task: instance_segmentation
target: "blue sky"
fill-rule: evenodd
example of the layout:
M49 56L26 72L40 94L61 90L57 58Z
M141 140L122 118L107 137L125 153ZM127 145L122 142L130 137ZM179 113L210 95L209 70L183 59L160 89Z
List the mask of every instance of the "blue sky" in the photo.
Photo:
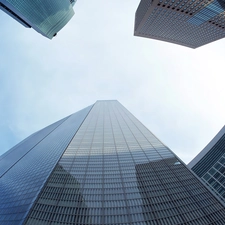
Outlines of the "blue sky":
M225 44L225 39L206 45L195 50L164 42L133 36L134 17L139 1L118 0L110 1L98 0L94 1L78 0L74 7L75 15L72 19L58 34L53 40L49 40L37 33L31 29L26 29L0 10L0 24L1 28L0 37L0 155L32 133L68 115L94 103L97 99L117 99L142 122L164 143L180 157L187 164L214 136L223 127L225 118L224 63L223 59Z

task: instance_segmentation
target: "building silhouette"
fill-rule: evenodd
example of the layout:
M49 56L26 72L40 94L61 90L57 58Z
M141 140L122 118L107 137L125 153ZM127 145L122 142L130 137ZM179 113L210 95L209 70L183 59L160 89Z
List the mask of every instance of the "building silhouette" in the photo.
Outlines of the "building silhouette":
M26 27L31 28L31 27L44 36L50 39L52 39L57 33L60 30L65 26L72 17L74 15L73 6L76 0L31 0L33 1L27 0L22 0L18 1L12 0L0 0L0 9L1 9L13 18Z
M7 225L48 225L64 224L95 225L110 225L121 224L134 225L201 224L211 224L224 225L225 217L225 211L224 204L218 200L172 151L161 142L127 110L116 100L110 101L100 101L33 134L1 156L0 161L0 225Z
M221 201L225 202L225 125L212 140L188 165L197 176L202 179L207 186L218 196Z
M173 43L192 48L196 48L209 43L225 37L225 22L224 11L225 5L223 0L158 0L154 1L148 0L141 0L136 12L135 19L135 24L134 35L154 39Z

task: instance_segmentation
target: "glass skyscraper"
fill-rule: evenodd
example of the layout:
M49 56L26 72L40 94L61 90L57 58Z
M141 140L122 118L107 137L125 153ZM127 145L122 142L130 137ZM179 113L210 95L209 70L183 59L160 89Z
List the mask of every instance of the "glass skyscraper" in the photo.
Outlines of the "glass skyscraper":
M18 0L20 1L14 0L0 0L0 8L9 15L26 27L31 27L46 37L52 39L56 35L58 31L62 29L72 17L74 15L73 6L76 0Z
M100 101L33 134L1 156L0 161L0 224L5 225L23 224L28 225L57 225L61 224L80 225L165 225L183 224L188 225L207 224L224 225L225 217L225 207L217 199L186 166L175 154L158 139L126 109L117 101Z
M196 48L225 37L225 2L222 0L158 0L154 1L150 0L141 0L136 12L135 19L135 24L134 35L154 39L173 43L192 48Z
M195 173L198 177L200 177L209 188L218 196L221 201L225 202L225 125L212 140L188 165Z

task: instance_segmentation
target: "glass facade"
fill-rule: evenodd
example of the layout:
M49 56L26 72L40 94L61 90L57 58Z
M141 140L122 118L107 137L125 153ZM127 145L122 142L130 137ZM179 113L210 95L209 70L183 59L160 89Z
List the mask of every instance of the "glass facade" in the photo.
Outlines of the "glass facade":
M188 22L192 23L196 25L199 25L207 21L208 21L214 17L224 12L224 10L221 6L219 2L216 0L215 0L207 5L197 13L191 18L190 18Z
M210 168L211 169L207 171L202 178L205 183L219 196L220 196L221 200L223 200L225 203L225 154L223 154L223 156Z
M0 9L2 10L16 20L24 26L28 28L31 28L31 26L23 19L17 14L11 10L11 9L1 2L0 3Z
M222 0L159 0L155 1L145 0L141 0L135 15L135 24L134 35L169 42L193 48L196 48L214 41L225 37L225 20L224 13L225 5Z
M31 0L33 1L25 0L0 0L0 3L4 6L2 9L14 18L15 18L24 25L33 27L36 31L47 37L51 39L59 30L63 28L66 24L72 17L74 15L73 6L75 2L74 0L53 0L55 1L49 0Z
M209 143L209 146L205 146L207 147L202 151L202 155L200 155L196 156L190 164L190 167L198 177L200 177L209 188L219 197L221 201L225 203L225 126L217 135L215 138L222 133L221 137L217 140L216 141L212 140L213 144ZM207 150L206 154L203 152Z
M94 225L129 225L165 225L184 224L188 225L207 224L224 224L225 216L225 210L223 206L214 196L173 153L128 111L117 101L97 101L91 109L87 116L77 131L64 151L61 151L61 156L47 180L31 208L24 222L27 225L57 225L61 224ZM68 125L75 122L66 120Z
M35 133L1 156L0 161L0 167L1 171L0 178L0 225L18 225L23 224L25 218L40 191L68 145L92 107L90 106L40 131Z

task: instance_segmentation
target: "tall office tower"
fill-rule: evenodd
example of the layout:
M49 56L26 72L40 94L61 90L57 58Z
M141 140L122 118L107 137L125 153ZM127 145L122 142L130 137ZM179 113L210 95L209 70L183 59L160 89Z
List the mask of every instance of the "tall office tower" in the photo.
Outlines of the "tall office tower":
M134 35L154 39L173 43L192 48L196 48L225 37L225 4L223 0L158 0L154 1L150 0L141 0L141 1L136 12Z
M30 225L57 225L61 224L82 225L167 225L184 224L188 225L207 224L224 225L225 217L225 207L217 199L185 165L182 161L178 158L129 112L118 101L97 101L96 103L35 133L1 156L0 161L0 225L7 225L21 224Z
M217 196L221 199L221 201L225 202L225 125L219 132L203 150L191 161L188 165L197 176L203 180L206 185L212 189Z
M31 28L31 27L44 36L51 39L56 35L58 31L62 29L72 17L74 15L73 6L77 0L21 0L17 1L13 0L0 0L0 9L1 9L20 23L26 27Z

